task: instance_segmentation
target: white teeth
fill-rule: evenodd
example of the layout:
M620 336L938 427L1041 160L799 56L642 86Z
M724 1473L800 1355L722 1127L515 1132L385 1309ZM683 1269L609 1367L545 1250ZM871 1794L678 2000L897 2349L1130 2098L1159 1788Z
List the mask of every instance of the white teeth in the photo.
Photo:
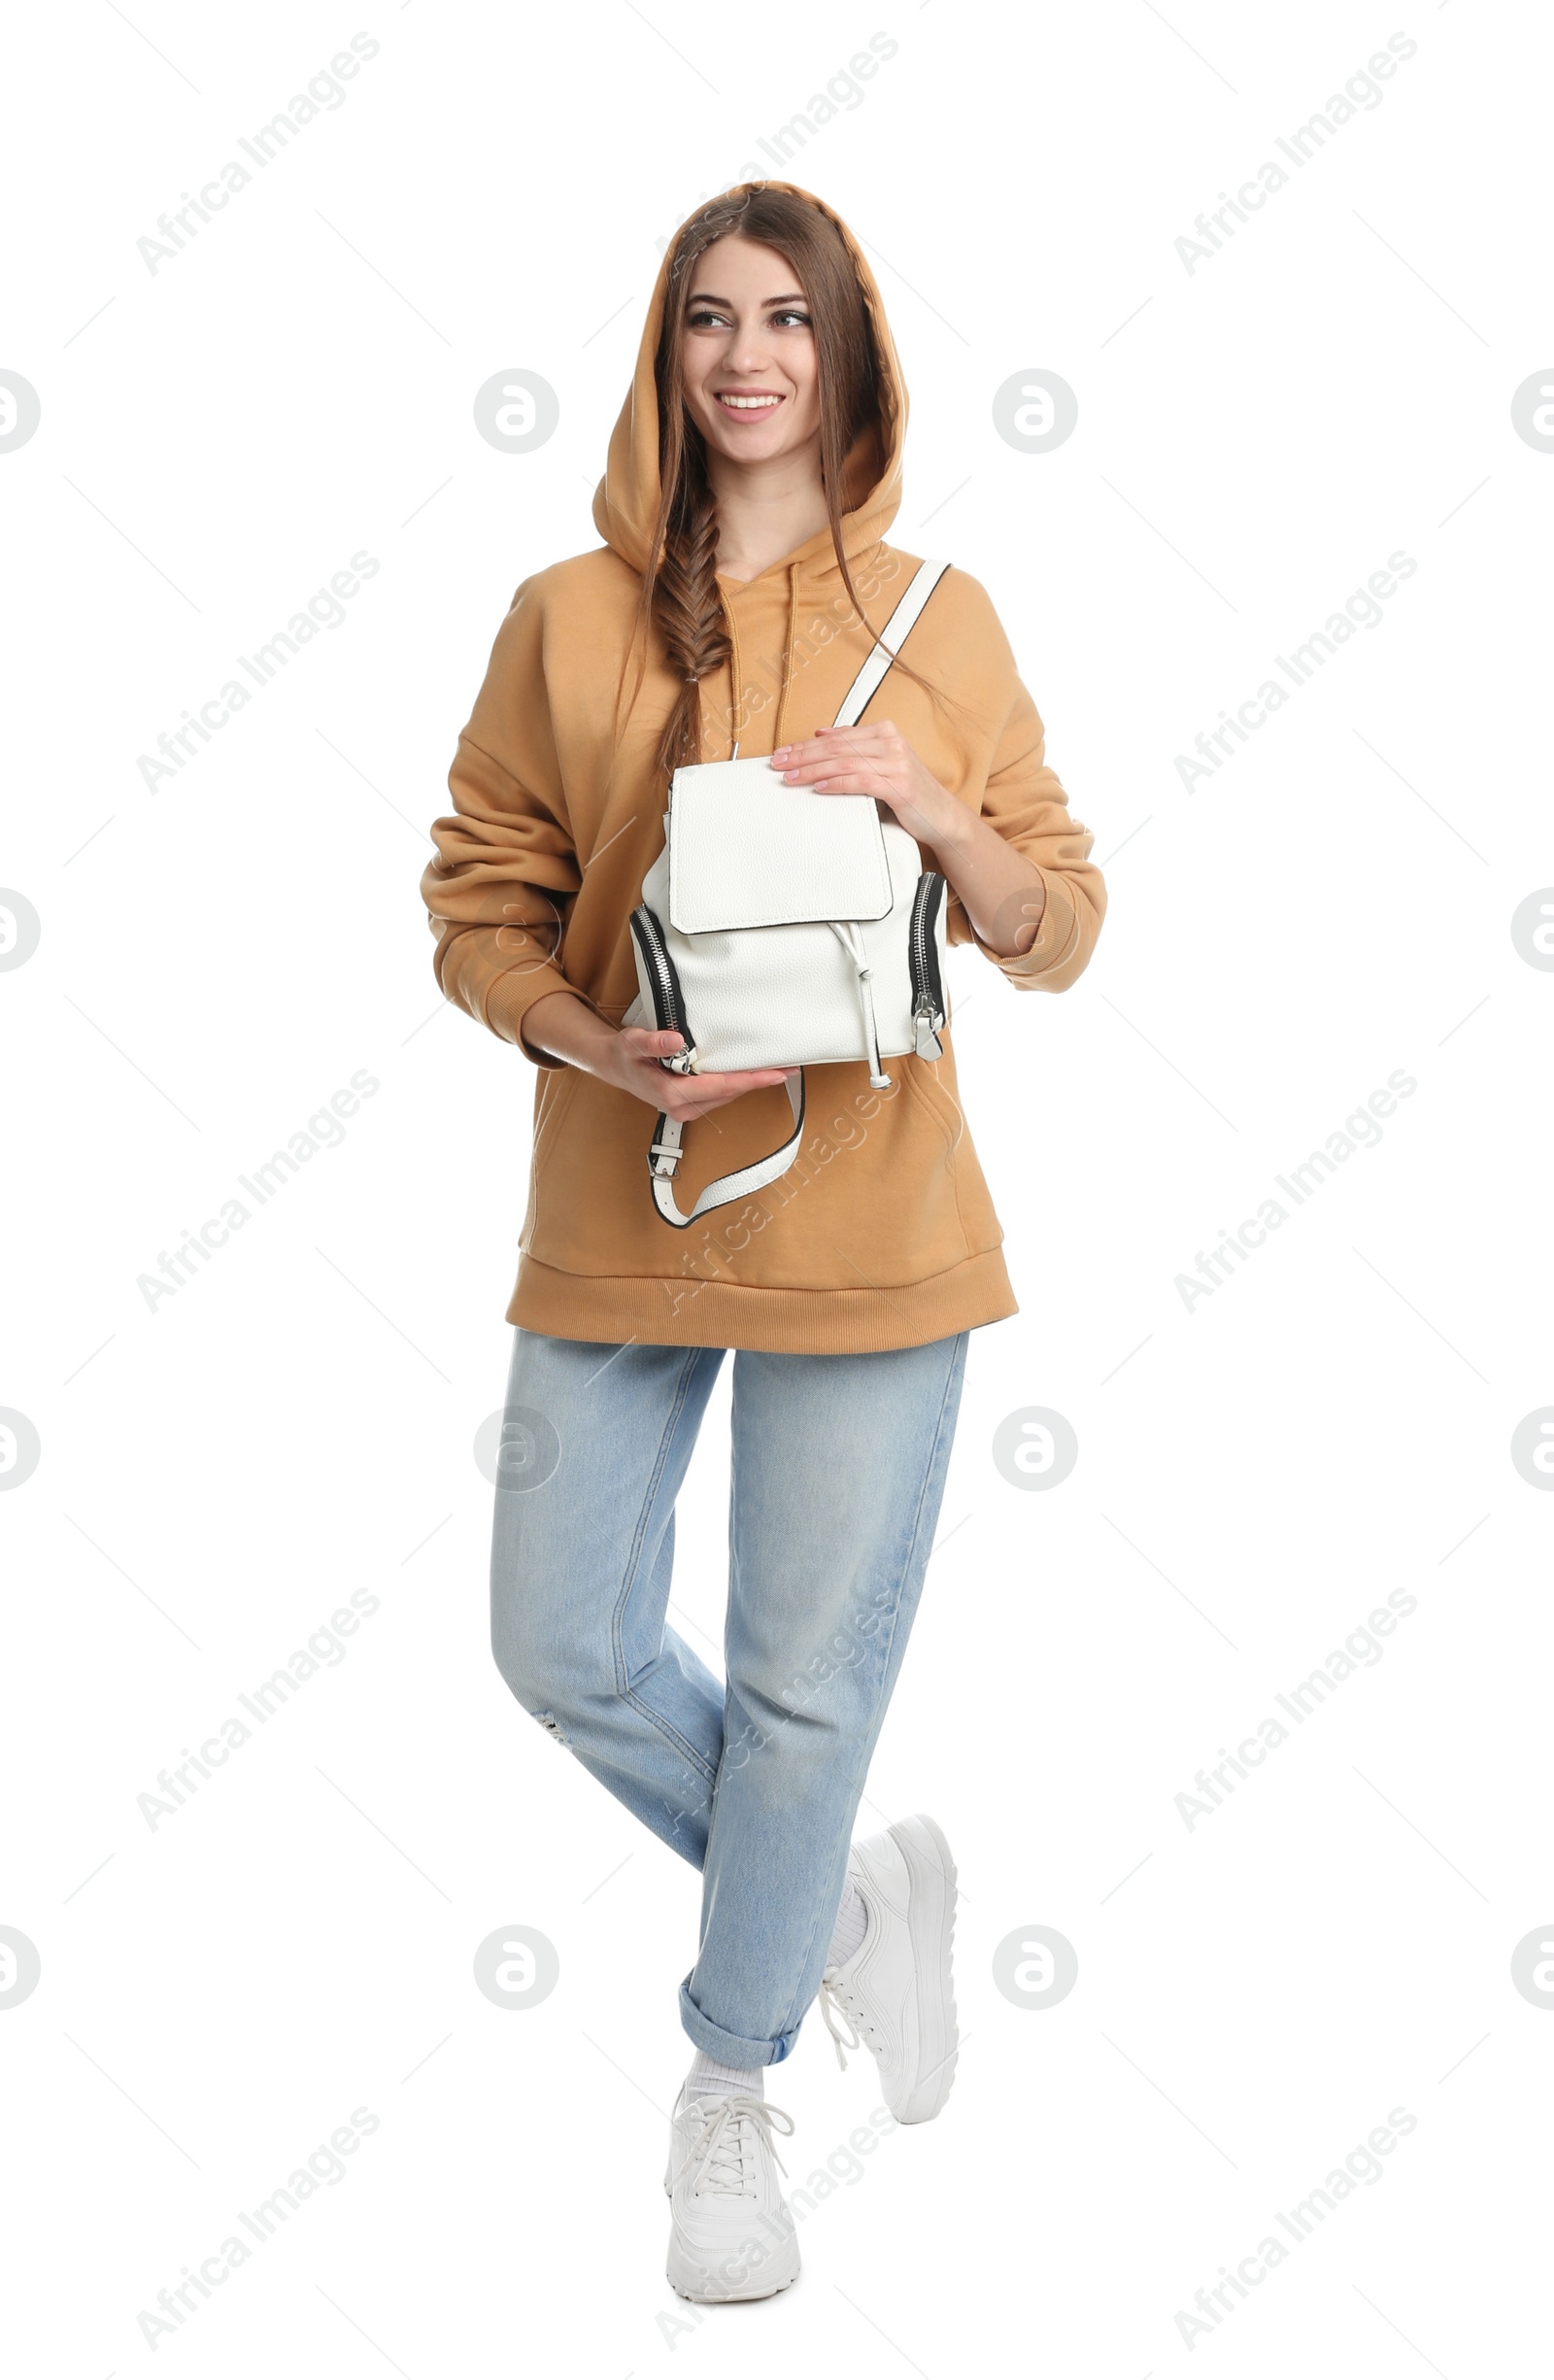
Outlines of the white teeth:
M726 406L740 409L769 409L781 400L775 396L749 396L722 394L719 401Z

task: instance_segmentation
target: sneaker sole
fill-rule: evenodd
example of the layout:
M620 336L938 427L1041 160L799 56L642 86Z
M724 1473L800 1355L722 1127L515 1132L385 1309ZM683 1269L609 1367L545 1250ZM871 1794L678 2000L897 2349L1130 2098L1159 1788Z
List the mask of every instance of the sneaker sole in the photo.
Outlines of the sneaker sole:
M699 2304L712 2305L760 2301L775 2295L792 2287L798 2277L796 2273L767 2289L760 2291L714 2295L704 2295L671 2281L673 2292L687 2301Z
M926 2123L939 2113L949 2095L958 2060L958 2019L953 1990L952 1954L957 1893L957 1869L945 1835L932 1819L920 1814L896 1823L890 1831L907 1859L910 1875L908 1923L917 1973L916 2007L920 2059L918 2072L902 2108L894 2111L900 2124Z
M800 2261L795 2238L789 2241L781 2268L751 2275L747 2286L715 2289L684 2263L678 2266L672 2243L665 2274L674 2292L689 2302L707 2304L745 2302L770 2297L791 2287L800 2275Z

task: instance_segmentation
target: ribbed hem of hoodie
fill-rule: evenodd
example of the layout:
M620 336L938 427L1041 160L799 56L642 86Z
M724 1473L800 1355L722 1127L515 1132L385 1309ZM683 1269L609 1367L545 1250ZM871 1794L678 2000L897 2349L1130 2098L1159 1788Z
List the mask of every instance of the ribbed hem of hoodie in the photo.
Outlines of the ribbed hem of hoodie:
M928 1281L882 1289L795 1289L662 1277L579 1275L561 1272L524 1255L506 1320L539 1335L594 1343L711 1346L772 1352L849 1353L883 1351L920 1345L1011 1316L1019 1312L1000 1249L978 1254Z

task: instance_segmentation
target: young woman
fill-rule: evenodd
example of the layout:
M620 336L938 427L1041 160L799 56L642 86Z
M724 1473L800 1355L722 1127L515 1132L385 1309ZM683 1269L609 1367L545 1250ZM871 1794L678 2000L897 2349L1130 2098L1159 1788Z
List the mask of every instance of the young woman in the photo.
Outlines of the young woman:
M853 1846L849 1834L916 1609L938 1513L970 1330L1015 1312L997 1220L957 1102L953 1057L894 1059L882 1089L865 1062L810 1069L803 1158L765 1191L682 1232L655 1209L645 1159L657 1112L688 1121L681 1197L780 1146L792 1131L784 1069L678 1076L661 1066L681 1037L623 1023L637 991L628 918L662 841L667 777L683 762L768 755L784 785L875 798L949 882L949 938L972 942L1017 986L1065 989L1091 957L1105 901L992 604L974 578L949 570L856 729L830 722L917 565L883 540L899 505L906 395L876 283L855 239L823 202L784 182L742 185L684 224L664 257L593 513L604 546L528 577L515 594L449 778L455 800L423 880L441 989L539 1068L530 1193L524 1229L492 1566L493 1652L518 1701L703 1878L700 1941L679 2006L696 2055L671 2118L669 2280L702 2302L767 2295L791 2283L800 2263L771 2137L793 2124L763 2097L763 2068L788 2057L816 1993L833 2039L869 2047L896 2120L925 2121L943 2106L957 2056L950 1965L955 1872L941 1830L920 1816ZM677 1494L724 1352L735 1349L726 1684L666 1623Z

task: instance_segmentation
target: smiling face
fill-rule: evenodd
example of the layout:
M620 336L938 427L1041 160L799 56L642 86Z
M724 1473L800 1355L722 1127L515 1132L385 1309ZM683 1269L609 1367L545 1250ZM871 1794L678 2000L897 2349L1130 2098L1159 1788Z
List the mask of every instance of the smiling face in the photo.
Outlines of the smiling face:
M684 402L711 451L731 461L768 463L819 445L821 424L818 362L810 308L791 263L772 249L730 235L712 243L694 265L682 334Z

